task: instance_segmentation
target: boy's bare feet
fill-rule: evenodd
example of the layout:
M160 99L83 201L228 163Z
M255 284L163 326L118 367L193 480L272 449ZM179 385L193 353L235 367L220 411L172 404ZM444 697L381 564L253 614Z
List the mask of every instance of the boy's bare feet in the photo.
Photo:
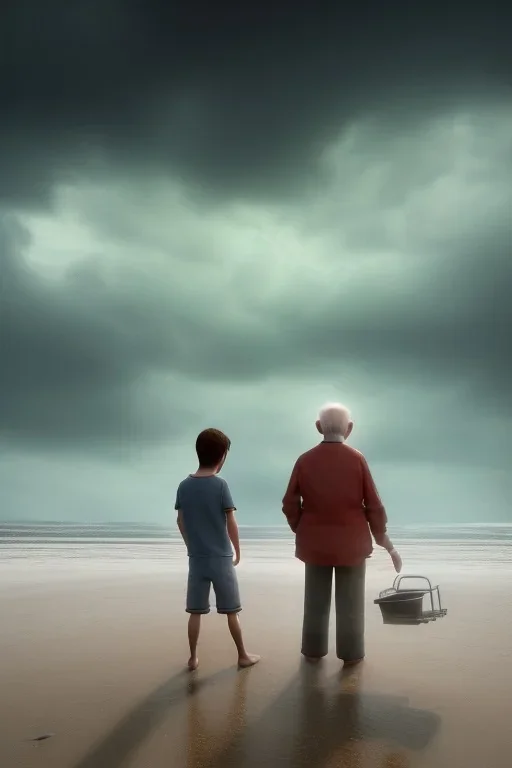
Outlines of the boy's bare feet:
M188 662L188 667L189 671L194 671L198 668L199 664L199 660L197 656L191 656Z
M247 653L243 642L242 633L238 616L238 612L234 612L227 615L228 626L238 652L238 668L247 668L253 666L259 662L260 656L253 654Z

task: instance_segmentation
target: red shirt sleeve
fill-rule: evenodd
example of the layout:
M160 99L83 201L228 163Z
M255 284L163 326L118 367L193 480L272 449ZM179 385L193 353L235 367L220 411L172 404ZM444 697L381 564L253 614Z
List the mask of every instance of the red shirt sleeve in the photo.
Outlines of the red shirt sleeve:
M363 501L367 520L372 534L376 541L385 534L387 529L387 518L385 510L374 482L368 465L365 458L361 456L362 460L363 484Z
M299 482L299 460L297 460L291 474L287 489L283 498L283 512L286 517L291 530L295 533L302 513L302 500Z

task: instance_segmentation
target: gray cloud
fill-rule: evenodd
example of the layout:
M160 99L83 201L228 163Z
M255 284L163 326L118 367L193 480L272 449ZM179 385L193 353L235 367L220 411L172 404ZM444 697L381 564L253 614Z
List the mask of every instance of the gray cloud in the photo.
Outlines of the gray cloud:
M161 440L179 431L190 416L181 404L178 412L164 419L155 404L154 376L175 374L206 382L256 382L272 377L308 376L314 367L320 377L345 369L379 384L394 379L418 386L456 383L473 404L484 398L488 407L510 415L509 364L507 333L512 317L508 298L512 277L510 221L489 221L490 230L480 229L478 242L462 231L459 242L444 243L434 237L435 248L421 259L413 274L396 289L371 278L343 300L343 281L329 298L304 293L305 285L290 285L276 297L262 303L257 298L268 278L259 271L232 295L229 279L216 295L207 283L195 293L194 283L178 279L181 269L192 279L193 270L168 255L163 273L149 260L150 271L138 272L128 258L116 267L110 279L100 260L81 261L69 268L62 279L49 283L38 271L27 269L26 256L30 243L26 232L15 222L3 219L0 264L2 275L2 358L7 361L0 383L0 418L4 433L19 437L70 440L81 444L109 439ZM245 307L245 315L236 314L238 307ZM190 287L183 295L181 285Z
M458 10L436 2L411 14L405 6L388 7L376 2L345 7L337 3L280 5L259 2L253 9L231 2L216 3L215 10L207 2L169 3L153 0L140 4L133 0L63 4L53 0L42 5L34 0L8 0L0 34L0 137L1 197L17 204L51 203L53 185L118 166L145 174L163 171L183 178L208 194L257 196L272 200L284 195L301 195L318 184L318 153L349 121L372 114L392 131L447 108L510 93L511 58L506 9L495 10L491 4Z
M0 507L7 516L86 517L140 519L141 509L160 520L172 486L194 464L194 435L207 424L227 429L234 446L227 470L237 501L252 520L272 521L292 463L314 440L315 409L326 399L346 399L356 415L355 445L367 453L387 501L401 519L483 519L489 506L502 520L509 516L511 436L510 355L512 264L512 144L510 100L511 51L505 10L497 18L492 7L452 10L436 3L412 13L374 3L350 9L338 3L313 12L308 2L279 10L263 2L251 11L239 4L128 2L59 3L22 0L7 5L0 33Z

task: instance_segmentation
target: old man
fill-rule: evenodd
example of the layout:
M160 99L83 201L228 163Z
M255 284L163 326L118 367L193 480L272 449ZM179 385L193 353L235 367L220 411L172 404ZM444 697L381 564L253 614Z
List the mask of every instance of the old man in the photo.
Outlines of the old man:
M296 557L305 563L305 586L302 653L309 661L316 661L328 654L328 636L333 574L335 575L336 645L337 657L347 665L356 664L364 659L364 608L366 560L373 551L372 538L389 552L396 571L401 571L401 559L386 533L387 517L364 456L345 442L354 428L348 409L341 404L329 403L321 409L315 426L324 439L313 448L300 456L295 464L283 501L283 511L296 538Z

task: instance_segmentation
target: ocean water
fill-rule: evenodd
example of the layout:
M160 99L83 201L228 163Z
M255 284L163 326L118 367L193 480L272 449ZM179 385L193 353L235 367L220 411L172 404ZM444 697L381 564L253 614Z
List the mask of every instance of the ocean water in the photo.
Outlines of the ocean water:
M4 585L30 581L39 582L86 576L97 577L148 574L161 575L186 572L187 560L184 545L175 527L139 524L15 523L2 522L0 526L0 582ZM490 578L506 580L512 578L512 524L480 524L476 525L414 526L392 528L389 532L404 561L404 574L422 574L434 579L458 578L473 582ZM240 526L242 555L241 572L259 576L301 578L301 565L294 557L294 538L287 527L256 527ZM388 554L377 548L370 562L369 573L380 579L385 575L392 580Z

